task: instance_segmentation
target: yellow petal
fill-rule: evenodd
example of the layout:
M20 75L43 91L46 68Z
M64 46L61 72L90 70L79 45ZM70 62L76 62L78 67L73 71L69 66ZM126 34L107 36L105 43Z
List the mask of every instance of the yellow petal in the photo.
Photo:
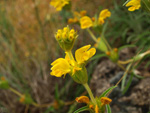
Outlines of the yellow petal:
M66 74L70 72L71 71L70 66L67 60L62 58L60 58L56 60L50 65L52 65L52 69L51 67L52 72L50 74L57 77L61 77L61 76Z
M132 0L130 1L126 4L126 7L129 7L128 9L129 11L135 11L136 9L139 9L141 7L141 4L140 4L141 0ZM129 7L130 6L130 7Z
M86 96L79 96L81 97L77 97L75 100L79 103L84 103L88 104L89 102L89 98Z
M101 18L105 19L106 19L106 18L111 16L111 12L107 9L105 9L101 11L99 15L99 18L103 19Z
M90 58L96 53L96 49L94 48L89 49L91 47L91 45L87 45L80 48L80 49L76 50L76 52L75 52L75 57L78 64L84 63L86 61ZM89 49L89 50L88 49Z
M103 105L109 104L112 100L111 99L106 97L102 97L100 100Z
M67 3L68 5L70 0L51 0L50 5L54 6L58 12L59 11L62 10L62 9Z
M89 16L85 16L80 19L81 28L83 29L90 28L92 25L93 27L93 23L91 19L92 18L87 17Z

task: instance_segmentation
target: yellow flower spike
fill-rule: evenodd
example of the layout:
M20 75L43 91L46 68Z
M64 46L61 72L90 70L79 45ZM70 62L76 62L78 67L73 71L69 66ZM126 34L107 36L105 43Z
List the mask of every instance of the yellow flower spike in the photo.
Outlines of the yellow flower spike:
M93 26L93 23L90 17L86 16L85 16L80 19L81 29L85 29L89 28Z
M111 16L111 12L107 9L105 9L101 11L99 15L98 21L100 25L104 24L104 21L106 18Z
M77 97L75 100L79 103L84 103L88 104L90 100L89 99L87 96L79 96L81 97Z
M138 10L141 6L141 2L140 4L141 0L130 0L126 5L126 7L130 7L128 9L128 11L133 11Z
M87 11L86 10L82 10L81 12L80 10L80 16L82 17L86 15Z
M102 97L100 100L103 106L104 105L109 104L112 100L111 99L106 97Z
M65 27L62 29L60 29L56 32L55 37L59 44L61 48L65 51L70 51L73 47L75 41L77 37L77 34L74 29L72 29L70 30L68 26L66 27Z
M99 109L97 104L95 108L95 113L99 113Z
M84 63L89 59L96 53L96 49L94 48L88 49L92 46L91 45L87 45L85 46L84 46L80 48L77 50L76 49L75 56L76 60L78 64L80 64Z
M68 5L70 0L51 0L50 5L54 6L55 7L57 11L61 11L63 7L64 7L67 3Z
M51 68L52 72L50 74L57 77L62 77L60 76L65 75L70 72L71 72L71 68L67 60L62 58L60 58L56 60L52 63L50 64L54 67Z

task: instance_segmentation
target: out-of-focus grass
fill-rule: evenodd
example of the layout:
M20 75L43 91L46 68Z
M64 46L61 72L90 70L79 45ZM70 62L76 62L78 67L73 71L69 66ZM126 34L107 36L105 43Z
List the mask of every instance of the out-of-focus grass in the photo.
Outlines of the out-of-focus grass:
M51 16L55 11L50 8L48 4L50 2L48 1L35 0L37 1L31 0L18 0L16 1L0 1L0 59L0 73L6 77L11 85L13 87L22 93L30 93L36 102L40 104L43 103L49 103L53 101L53 97L51 93L55 92L54 91L54 86L51 78L49 74L50 62L60 55L59 49L57 49L57 45L54 38L54 34L57 28L58 23L60 28L63 24L60 24L59 20L55 21L51 21ZM19 105L17 96L8 91L1 90L0 98L1 100L1 104L13 112L18 112L16 113L22 112L20 111L24 109L22 105L19 109L17 109ZM52 18L59 18L59 15L56 15ZM34 108L31 112L35 112Z

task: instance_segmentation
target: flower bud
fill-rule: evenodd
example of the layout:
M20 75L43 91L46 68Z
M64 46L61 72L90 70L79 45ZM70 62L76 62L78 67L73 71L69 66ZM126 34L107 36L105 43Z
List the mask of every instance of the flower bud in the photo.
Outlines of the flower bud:
M108 50L107 46L106 45L103 40L104 39L99 39L99 42L97 48L103 52L107 52Z
M75 41L77 37L77 34L74 29L72 29L70 30L68 26L66 27L62 30L58 30L55 36L55 37L59 44L61 48L65 51L70 51L73 47Z
M4 80L6 79L2 76L1 78L0 76L0 88L3 89L8 89L10 87L7 80Z
M25 95L23 95L19 98L19 102L25 104L32 104L33 102L33 100L29 94Z
M150 54L150 50L147 51L143 53L139 54L132 59L135 61L141 60L144 56L145 56L149 54Z
M106 54L110 59L112 62L117 62L119 58L118 51L118 50L119 49L115 48L111 51L107 51Z

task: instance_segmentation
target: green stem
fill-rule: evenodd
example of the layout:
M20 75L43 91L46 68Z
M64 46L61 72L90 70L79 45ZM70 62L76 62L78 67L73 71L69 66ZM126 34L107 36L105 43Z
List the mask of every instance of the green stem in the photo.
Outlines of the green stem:
M98 43L98 41L94 34L92 33L90 29L87 29L87 30L91 36L93 40L97 43Z
M106 44L110 51L113 49L111 47L105 38L103 34L102 36L102 40L103 39L105 44Z
M16 90L10 87L9 90L21 97L22 96L24 96Z
M70 59L70 60L74 60L74 58L71 51L68 51L67 53Z
M83 85L87 91L90 97L92 102L96 105L96 101L90 88L88 84L86 83L84 84Z

